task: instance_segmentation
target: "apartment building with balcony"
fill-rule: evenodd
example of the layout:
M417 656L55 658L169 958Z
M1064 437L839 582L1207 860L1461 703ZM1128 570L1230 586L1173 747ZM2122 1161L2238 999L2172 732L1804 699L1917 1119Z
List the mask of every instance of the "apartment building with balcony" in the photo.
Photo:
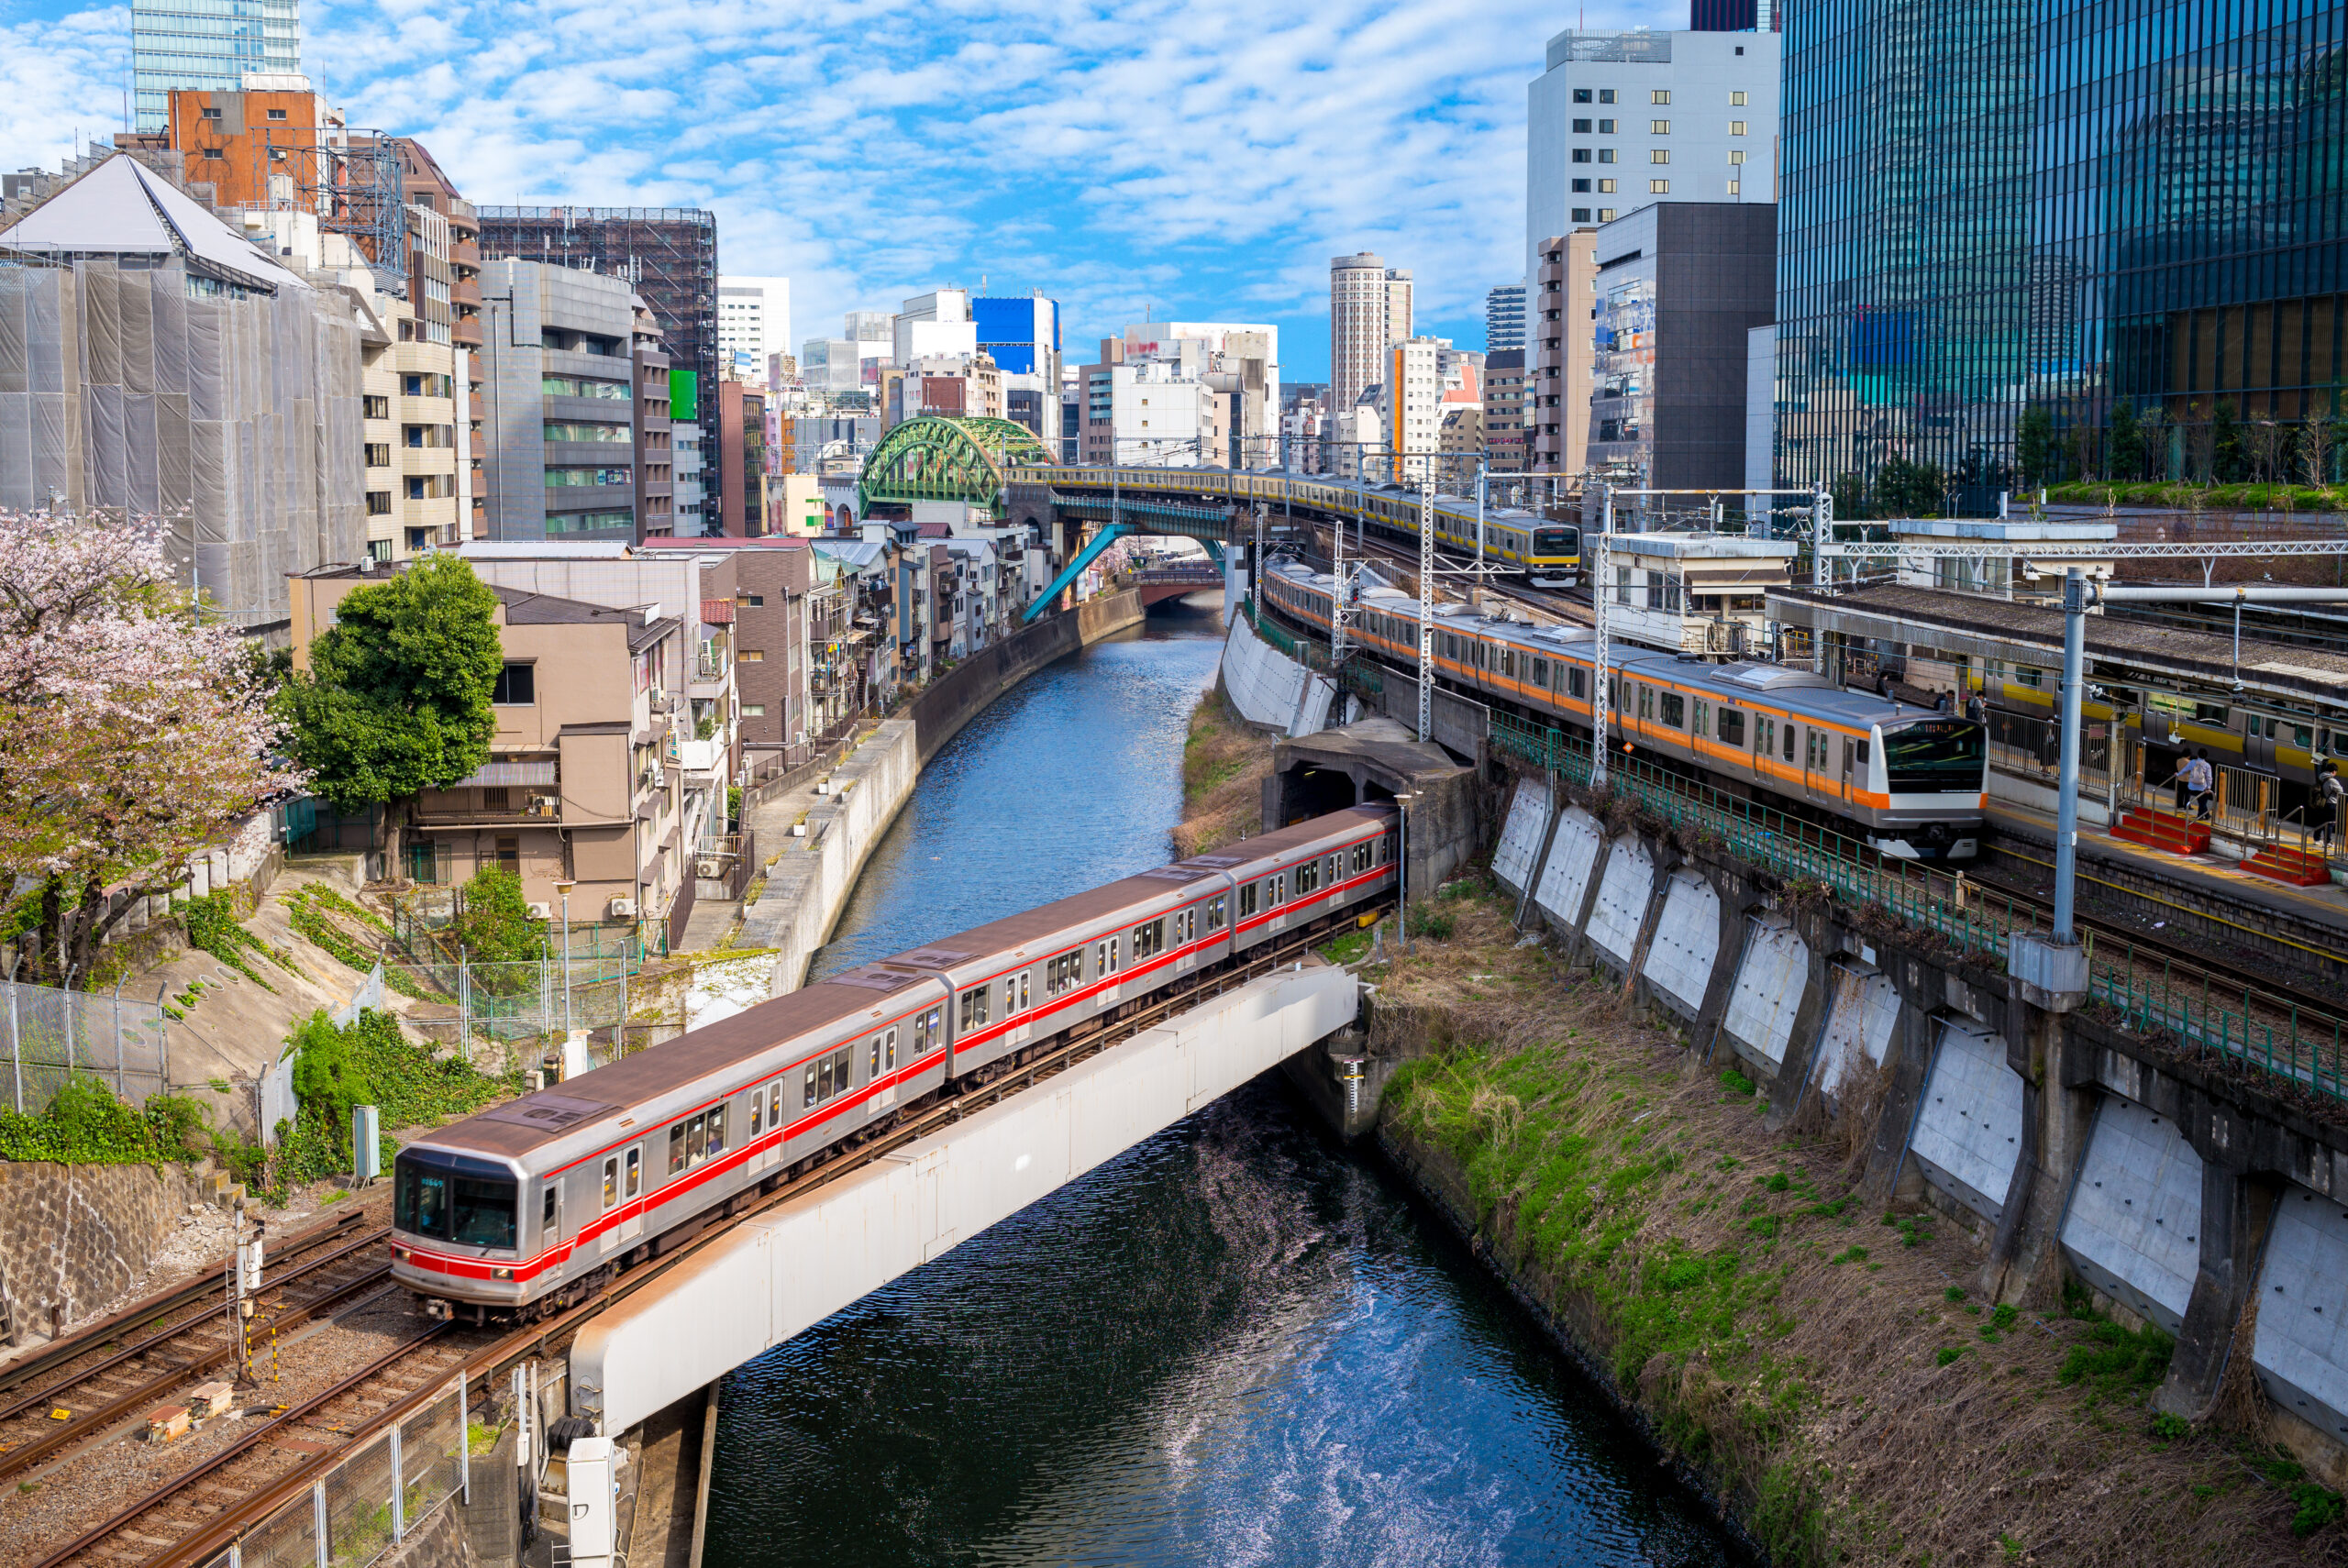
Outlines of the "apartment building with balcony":
M643 551L702 559L722 555L730 566L740 768L752 778L770 776L809 759L826 724L815 714L816 662L810 645L811 598L819 570L806 540L772 537L754 539L648 539ZM714 572L705 575L705 591L714 596L726 580Z
M1587 465L1593 367L1597 230L1593 226L1544 238L1539 248L1534 298L1528 315L1529 342L1523 425L1530 471L1566 475L1582 474Z
M634 454L637 538L667 537L675 535L673 424L671 419L673 377L658 321L639 295L632 300L632 354L635 389Z
M455 882L494 865L519 876L526 900L549 912L561 902L558 884L569 882L571 923L604 922L676 941L691 911L694 850L712 810L723 815L725 779L719 742L695 739L686 694L697 674L688 620L654 604L622 609L498 585L495 615L505 661L493 700L496 723L489 760L466 778L393 804L395 865L416 881ZM365 564L319 569L290 580L292 656L298 669L345 596L383 575Z

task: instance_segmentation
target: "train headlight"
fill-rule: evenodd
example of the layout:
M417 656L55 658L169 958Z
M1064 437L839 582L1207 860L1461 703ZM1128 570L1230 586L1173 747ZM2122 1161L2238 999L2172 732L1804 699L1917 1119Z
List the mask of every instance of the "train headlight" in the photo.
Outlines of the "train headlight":
M513 1267L501 1267L493 1268L493 1279L500 1281L512 1281L515 1275Z

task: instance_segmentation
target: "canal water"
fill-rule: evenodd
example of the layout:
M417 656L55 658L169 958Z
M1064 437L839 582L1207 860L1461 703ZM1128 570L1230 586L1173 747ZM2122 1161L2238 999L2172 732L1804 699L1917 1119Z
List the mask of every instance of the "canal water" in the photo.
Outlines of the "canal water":
M1711 1564L1732 1559L1723 1540L1467 1254L1377 1166L1335 1144L1279 1084L1259 1083L1217 1103L729 1376L724 1385L704 1556L713 1568L903 1568L907 1565ZM1153 621L1042 671L971 723L927 769L812 971L829 974L1163 860L1180 808L1180 761L1189 707L1213 679L1219 646L1213 620Z

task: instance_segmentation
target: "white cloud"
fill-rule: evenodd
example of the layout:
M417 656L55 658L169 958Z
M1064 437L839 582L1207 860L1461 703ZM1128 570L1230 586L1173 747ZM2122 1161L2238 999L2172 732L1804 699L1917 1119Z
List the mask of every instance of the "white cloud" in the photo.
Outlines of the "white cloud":
M1479 8L1377 0L807 0L807 4L690 4L685 0L315 0L305 7L305 68L357 123L419 135L475 202L706 205L716 211L725 268L793 278L793 329L802 337L835 330L837 315L949 282L1054 293L1073 351L1155 305L1161 315L1269 318L1283 323L1290 366L1312 366L1325 354L1326 260L1368 248L1416 273L1423 320L1472 318L1487 286L1512 278L1523 246L1524 92L1561 17L1555 6L1512 0ZM111 130L129 53L127 10L108 7L0 28L0 161L50 161L71 143L72 124ZM1684 25L1684 8L1616 0L1587 12L1589 26Z

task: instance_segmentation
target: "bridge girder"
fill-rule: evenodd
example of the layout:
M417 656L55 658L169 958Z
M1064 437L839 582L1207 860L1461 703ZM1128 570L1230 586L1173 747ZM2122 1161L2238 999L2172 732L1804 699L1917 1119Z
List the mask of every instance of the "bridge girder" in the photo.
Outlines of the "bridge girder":
M889 430L869 458L858 480L859 512L868 512L874 502L906 503L921 501L947 501L985 507L1000 518L1004 506L1005 468L1016 464L1050 461L1048 452L1030 430L1011 421L986 417L930 415L910 420Z

